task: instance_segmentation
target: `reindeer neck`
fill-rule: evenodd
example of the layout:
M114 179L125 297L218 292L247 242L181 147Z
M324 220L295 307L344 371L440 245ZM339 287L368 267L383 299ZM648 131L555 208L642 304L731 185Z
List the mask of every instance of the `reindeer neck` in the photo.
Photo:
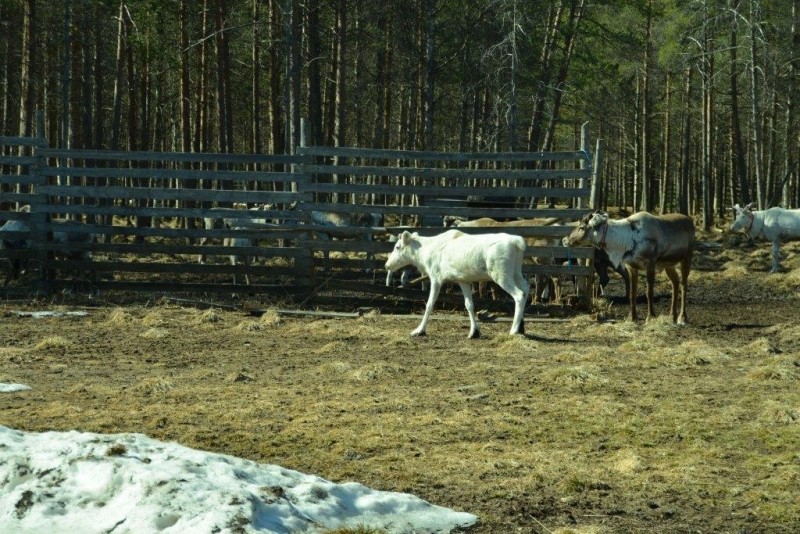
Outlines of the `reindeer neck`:
M764 220L765 212L761 211L762 212L751 212L750 215L751 220L747 230L747 234L751 239L755 239L757 237L762 233L764 225Z

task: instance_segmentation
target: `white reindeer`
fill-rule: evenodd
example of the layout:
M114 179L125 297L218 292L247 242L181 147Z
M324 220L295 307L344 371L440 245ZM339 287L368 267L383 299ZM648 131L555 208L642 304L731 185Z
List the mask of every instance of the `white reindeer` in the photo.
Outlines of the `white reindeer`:
M479 338L480 333L475 313L470 283L491 280L496 283L512 296L515 302L514 319L510 330L511 334L524 334L523 314L530 287L522 275L523 254L526 247L523 237L501 234L468 235L456 230L451 230L432 237L424 237L404 231L399 237L386 263L386 269L395 272L409 265L413 265L430 280L430 293L421 323L410 335L415 336L425 335L427 323L443 284L447 282L457 282L461 288L470 320L469 338Z
M695 243L695 228L692 219L682 214L669 214L654 216L646 212L639 212L625 219L611 220L606 212L596 211L586 215L566 239L568 246L591 245L606 251L614 267L623 266L629 271L630 320L637 321L636 301L639 270L645 270L647 279L647 294L648 320L655 316L653 305L653 296L656 268L663 268L672 284L672 294L671 313L673 321L682 325L686 323L686 304L687 284ZM680 288L680 308L678 308L678 294ZM680 264L680 277L675 268Z
M754 204L752 203L742 208L737 204L733 206L734 214L734 220L731 226L732 231L744 229L746 234L752 239L763 237L772 242L772 266L770 272L775 273L781 270L779 259L780 244L782 240L789 240L800 239L800 209L789 210L779 207L775 207L762 211L753 210Z

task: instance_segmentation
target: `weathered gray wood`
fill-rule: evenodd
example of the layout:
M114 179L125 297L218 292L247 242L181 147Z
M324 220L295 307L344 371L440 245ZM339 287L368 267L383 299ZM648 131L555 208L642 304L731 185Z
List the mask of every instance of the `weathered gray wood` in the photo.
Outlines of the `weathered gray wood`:
M587 157L587 154L581 151L553 152L544 153L540 152L482 153L460 153L417 151L409 150L373 149L338 147L299 147L298 154L305 156L316 156L348 158L368 158L382 160L399 160L408 161L412 160L429 161L465 162L470 161L482 162L511 161L523 162L528 161L556 161L579 160Z
M36 163L37 159L32 156L12 156L0 155L0 164L13 165L32 165Z
M480 196L488 198L508 196L509 190L513 191L515 197L530 197L547 195L555 197L576 198L588 196L590 192L590 188L557 188L527 187L519 186L512 189L492 187L473 187L452 185L447 187L425 186L424 191L426 197L442 197L455 199L463 197ZM410 187L403 185L377 185L341 183L337 184L325 183L310 183L304 186L304 191L320 193L351 193L369 195L400 195L408 193Z
M529 198L544 196L568 200L589 198L590 188L576 186L592 174L591 154L581 151L546 154L467 154L432 152L301 147L299 156L161 153L39 148L31 158L7 160L31 166L31 176L0 176L3 184L32 186L35 194L3 194L4 202L31 203L31 250L18 253L39 262L45 287L65 287L76 281L67 277L89 270L114 274L115 280L92 281L92 288L225 292L296 291L305 295L336 289L390 296L409 295L384 286L382 276L385 255L392 249L387 237L402 228L326 227L308 224L311 211L423 216L437 224L413 230L429 236L445 231L438 223L446 215L504 218L558 217L567 220L579 218L585 210L567 208L530 210L501 202L512 196L527 204ZM161 227L103 225L78 227L70 231L106 236L98 243L65 245L47 240L57 225L46 221L49 216L70 216L89 222L119 222L128 217L148 218ZM525 273L591 276L592 248L528 247L525 257L589 260L587 265L524 265ZM194 218L265 219L288 221L284 224L235 230L173 227L174 223ZM120 184L129 177L159 184L196 180L233 183L233 189L169 189L162 187L125 187ZM225 283L205 283L201 277L212 275L227 282L230 275L248 272L256 282L277 279L292 281L293 286L235 286ZM514 227L501 230L527 237L559 238L569 232L567 227ZM274 203L292 210L254 211L209 207L234 203ZM314 198L325 199L329 193L355 197L364 202L355 205L312 202ZM221 245L223 237L245 237L269 246L227 247ZM231 265L228 258L231 254L267 258L267 264ZM403 195L424 197L424 206L384 205ZM523 169L522 162L553 161L561 168L545 171ZM469 206L467 197L498 199L497 207ZM94 261L64 259L64 252L91 251ZM465 162L497 162L498 170L462 168ZM284 191L244 191L255 181ZM204 166L224 165L225 171L186 169L197 162ZM318 164L315 157L335 157L346 165ZM100 187L82 184L98 178L108 179L113 185ZM337 174L345 183L336 185L323 182L326 174ZM538 186L542 179L560 180L557 189ZM466 233L494 233L496 228L468 228ZM219 241L203 246L189 244L202 237ZM134 281L137 274L152 274L153 282ZM313 238L319 231L335 237L332 242ZM250 172L243 169L250 163L258 163L262 171ZM286 165L287 172L273 172L269 165ZM322 259L323 252L340 252L328 262ZM276 247L276 240L290 240L292 247ZM200 253L210 259L202 266L195 261ZM374 283L345 280L354 277L372 279ZM46 184L48 176L59 178L59 184ZM155 169L140 168L136 163L153 164ZM407 186L396 183L400 177L409 178ZM367 252L379 255L375 259L365 260ZM14 257L15 253L0 253L0 258ZM462 296L452 295L453 302L460 304ZM381 165L385 160L404 164ZM52 165L57 159L70 165ZM195 282L184 282L188 273Z
M510 170L462 169L403 167L356 166L338 165L303 165L304 173L331 174L347 174L357 176L380 176L430 178L440 180L471 180L475 179L490 180L529 181L539 181L547 179L586 179L588 175L587 170Z
M47 140L41 137L22 137L4 136L0 136L0 145L13 146L38 147L42 147L46 146Z
M293 181L297 182L310 181L310 175L301 173L290 175L284 172L248 171L219 171L209 170L137 168L103 167L53 167L45 166L40 169L40 173L47 176L80 177L96 178L100 177L117 178L137 178L167 180L173 179L180 180L229 180L247 182L288 182Z
M135 151L87 150L49 148L41 148L36 151L39 156L50 158L64 158L76 160L129 161L173 162L200 163L234 163L247 164L251 163L268 164L286 164L310 162L309 158L303 156L258 154L198 153L149 152Z

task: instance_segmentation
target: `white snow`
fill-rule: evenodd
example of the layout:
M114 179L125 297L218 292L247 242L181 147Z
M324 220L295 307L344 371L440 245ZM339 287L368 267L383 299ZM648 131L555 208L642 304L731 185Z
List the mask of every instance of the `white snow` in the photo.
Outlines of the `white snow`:
M477 516L433 505L410 494L372 490L358 483L337 483L277 466L192 449L178 444L161 442L140 434L103 434L68 432L27 433L0 426L0 531L20 533L59 532L169 533L254 532L324 532L329 529L367 527L395 533L448 532L457 527L467 527L477 522Z
M9 393L14 392L31 390L30 386L23 384L19 384L11 383L13 384L0 383L0 393Z

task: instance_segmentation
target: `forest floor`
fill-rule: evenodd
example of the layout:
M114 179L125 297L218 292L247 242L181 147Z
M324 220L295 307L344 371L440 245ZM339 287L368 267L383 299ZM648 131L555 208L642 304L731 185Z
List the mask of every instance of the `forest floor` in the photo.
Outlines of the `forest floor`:
M630 323L619 277L609 287L610 298L594 302L592 314L561 310L562 319L539 320L529 314L525 336L508 336L509 322L484 322L481 340L467 340L468 321L462 309L436 312L425 338L408 337L419 319L376 313L350 318L281 315L272 309L260 316L240 311L181 305L172 300L93 298L66 296L49 301L0 303L0 382L25 383L33 390L0 395L0 424L23 431L74 430L108 433L135 432L197 448L284 466L338 482L355 481L376 489L413 493L435 504L479 515L475 533L523 532L800 532L800 321L800 243L783 246L783 273L769 274L769 245L722 233L703 235L690 280L687 327L674 326L667 318L670 286L662 272L656 282L658 320ZM84 311L88 314L38 318L18 313L43 310Z

